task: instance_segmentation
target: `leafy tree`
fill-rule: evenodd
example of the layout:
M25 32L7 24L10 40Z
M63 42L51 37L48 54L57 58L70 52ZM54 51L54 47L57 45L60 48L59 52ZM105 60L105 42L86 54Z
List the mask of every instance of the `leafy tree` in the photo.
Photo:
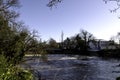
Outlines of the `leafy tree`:
M84 30L81 30L80 33L70 38L66 38L68 39L64 40L64 44L67 49L77 49L83 51L87 51L88 49L89 48L90 48L89 44L91 41L94 45L96 41L95 40L94 36L90 33Z
M10 25L8 26L14 27L12 26L17 24L16 19L19 15L19 13L18 13L14 10L20 7L19 1L17 0L0 0L0 18L3 20L1 21L3 25L5 21L6 22ZM1 27L3 27L2 25ZM5 24L6 24L6 23L5 22Z
M79 34L81 38L84 42L84 49L86 52L89 47L89 43L94 40L94 36L90 33L85 30L81 30Z
M8 54L9 57L9 54L11 54L8 50L10 50L10 49L12 46L11 46L13 44L12 40L13 41L13 38L15 38L15 32L12 30L15 25L17 23L15 22L16 17L18 17L18 14L15 11L12 10L12 8L15 8L18 7L18 5L19 3L18 3L18 0L0 0L0 44L2 45L0 46L0 53ZM14 44L16 44L14 43ZM8 53L9 52L9 54Z
M33 50L34 48L34 51L38 52L37 47L36 48L37 44L38 44L36 38L35 40L36 34L35 36L34 32L32 33L28 31L24 24L16 20L17 16L18 18L18 13L13 10L14 7L14 9L19 7L19 1L17 0L0 0L0 54L3 54L8 60L9 61L13 61L14 64L16 64L20 62L25 54L26 53L30 51L31 49Z
M76 44L76 47L77 49L84 50L84 39L83 41L81 37L78 33L75 38L77 46Z
M58 45L56 41L52 38L51 37L48 43L50 49L51 48L58 48Z
M28 47L29 42L32 41L32 37L28 31L24 29L20 30L16 28L18 27L13 28L15 29L14 31L11 27L10 28L8 24L6 25L2 28L1 27L0 34L0 45L1 43L0 48L0 54L4 54L8 60L9 61L13 61L14 64L19 63L22 59L26 52L31 47Z
M19 1L17 0L0 0L0 80L30 80L32 79L32 75L31 72L27 71L27 72L17 66L16 65L20 63L22 61L25 54L30 52L31 49L32 53L44 53L38 42L36 38L35 39L36 35L33 33L29 32L24 24L16 20L19 15L20 14L15 11L16 8L19 8ZM3 62L1 61L4 60Z
M76 43L75 36L71 36L73 37L70 37L70 49L75 49L76 45Z
M70 49L71 47L71 42L70 38L67 37L65 41L64 39L64 45L66 49Z

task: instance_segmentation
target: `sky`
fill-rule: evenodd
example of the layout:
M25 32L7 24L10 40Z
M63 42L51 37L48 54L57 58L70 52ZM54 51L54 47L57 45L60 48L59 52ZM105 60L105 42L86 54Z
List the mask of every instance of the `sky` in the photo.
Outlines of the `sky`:
M48 39L53 38L57 41L60 42L61 40L61 34L63 30L64 36L64 40L66 37L70 37L80 32L81 28L82 29L86 30L91 33L98 39L100 39L109 40L111 36L117 35L117 31L118 33L120 30L120 19L118 19L119 14L119 10L115 13L111 13L110 10L116 7L116 5L113 1L112 3L110 2L107 4L104 3L103 0L63 0L62 3L61 3L54 7L52 9L46 6L49 0L20 0L20 3L22 7L19 10L20 16L20 20L21 20L26 23L25 24L29 26L28 28L31 30L36 30L42 39L43 40L50 40Z

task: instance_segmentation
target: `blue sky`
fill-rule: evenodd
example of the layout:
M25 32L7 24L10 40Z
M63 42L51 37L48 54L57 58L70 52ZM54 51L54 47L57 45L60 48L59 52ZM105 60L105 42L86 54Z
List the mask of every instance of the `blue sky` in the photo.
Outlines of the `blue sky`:
M73 36L81 31L79 30L82 29L86 30L91 33L98 39L102 39L109 40L111 36L116 35L120 30L120 21L118 18L119 14L115 13L110 13L109 9L113 9L116 5L113 3L104 4L103 0L62 0L64 1L51 9L46 6L49 0L20 0L20 2L22 6L19 11L20 13L20 19L25 22L26 25L28 25L30 30L34 30L38 31L39 35L41 36L42 40L48 40L49 38L53 38L57 41L61 41L61 33L63 30L64 34L64 39L67 37Z

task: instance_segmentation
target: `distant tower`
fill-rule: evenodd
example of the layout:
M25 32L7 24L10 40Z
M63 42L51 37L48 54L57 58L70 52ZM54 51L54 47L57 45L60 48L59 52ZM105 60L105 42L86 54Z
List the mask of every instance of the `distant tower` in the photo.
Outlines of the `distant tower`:
M63 45L64 47L63 43L63 40L64 34L62 30L61 37L61 45L63 50Z
M61 37L61 42L63 42L63 38L64 34L62 30Z

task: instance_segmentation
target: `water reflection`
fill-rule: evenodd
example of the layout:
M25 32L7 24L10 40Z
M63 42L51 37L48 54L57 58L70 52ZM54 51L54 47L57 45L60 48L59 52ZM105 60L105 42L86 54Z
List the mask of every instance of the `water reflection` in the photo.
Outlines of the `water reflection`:
M89 57L81 56L83 57L76 55L48 55L48 62L43 62L38 60L38 59L37 57L35 61L29 61L26 63L32 66L32 68L33 68L39 71L42 76L42 78L45 78L47 80L115 80L116 78L116 77L120 76L120 73L115 71L120 71L120 67L115 65L119 65L119 61L117 60L104 60L100 58L96 57Z

